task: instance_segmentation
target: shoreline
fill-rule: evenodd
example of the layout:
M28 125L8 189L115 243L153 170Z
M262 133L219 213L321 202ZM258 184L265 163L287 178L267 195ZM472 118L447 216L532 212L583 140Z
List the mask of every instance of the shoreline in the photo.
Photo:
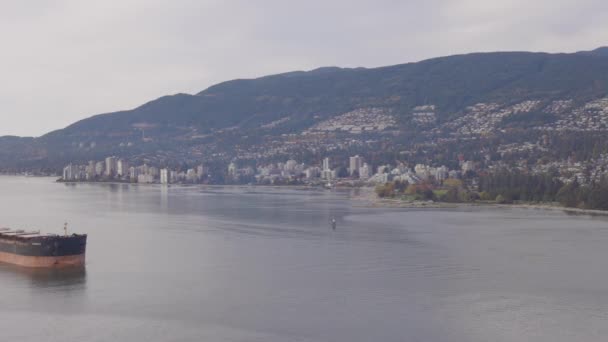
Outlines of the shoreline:
M588 209L575 208L565 207L549 203L525 203L503 204L487 202L459 203L413 201L413 202L404 201L400 199L394 199L378 198L372 188L362 188L363 193L358 196L352 198L353 200L368 203L357 205L358 207L371 208L413 209L448 209L485 208L507 208L560 211L577 214L594 215L608 215L608 210Z
M577 214L594 215L608 215L608 210L587 209L564 207L555 204L547 203L523 203L503 204L487 202L459 203L438 202L430 201L415 201L411 202L392 198L378 198L373 187L364 186L362 187L336 187L330 190L350 190L356 189L361 193L349 198L358 204L354 204L355 207L370 208L413 209L455 209L478 208L486 207L489 208L510 208L560 211ZM93 182L66 181L56 183L73 184L112 184L144 186L190 187L213 188L231 187L234 188L264 188L279 189L284 188L296 190L329 190L317 185L271 185L249 184L199 184L177 183L170 184L148 183L110 182L99 181Z
M157 183L143 183L120 181L65 181L55 180L53 183L71 185L127 185L134 186L157 187L165 187L169 188L174 187L189 187L212 188L266 188L279 189L283 188L287 189L306 190L329 190L321 185L309 185L305 184L297 185L273 185L251 184L216 184L194 183L172 183L164 184L156 182ZM332 190L342 190L359 189L355 187L336 187L331 189Z
M505 208L516 208L525 209L544 210L563 211L571 213L583 214L590 215L608 215L608 210L588 209L574 208L568 207L564 207L556 205L539 203L538 204L532 203L499 204L487 203L479 203L480 206L486 205L494 207Z

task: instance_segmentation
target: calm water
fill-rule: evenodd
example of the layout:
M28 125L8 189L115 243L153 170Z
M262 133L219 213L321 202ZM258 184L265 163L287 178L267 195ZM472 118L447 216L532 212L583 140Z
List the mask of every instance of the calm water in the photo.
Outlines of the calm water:
M0 265L0 341L14 341L321 341L606 341L608 326L608 220L603 217L573 216L558 212L517 209L433 210L396 210L359 208L346 192L259 188L222 188L56 184L49 179L0 177L1 225L60 232L66 219L73 230L89 233L87 272L30 272ZM332 231L328 222L334 215L338 220L337 230Z

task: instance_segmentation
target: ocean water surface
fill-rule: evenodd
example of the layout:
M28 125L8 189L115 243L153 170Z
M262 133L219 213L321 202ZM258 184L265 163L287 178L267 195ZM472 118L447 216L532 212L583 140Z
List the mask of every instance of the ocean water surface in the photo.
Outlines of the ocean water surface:
M463 341L605 341L608 334L608 218L600 216L573 215L555 211L485 208L450 210L369 209L362 206L349 191L306 190L254 187L145 186L114 184L59 184L48 178L0 177L0 225L60 233L66 220L71 230L90 234L85 271L31 271L0 264L0 341L147 341ZM336 230L331 229L330 218L338 220Z

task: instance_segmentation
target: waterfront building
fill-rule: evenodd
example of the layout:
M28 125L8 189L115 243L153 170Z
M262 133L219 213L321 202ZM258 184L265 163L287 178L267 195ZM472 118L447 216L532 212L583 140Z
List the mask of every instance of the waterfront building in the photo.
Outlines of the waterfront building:
M149 174L155 179L159 177L159 169L157 167L151 166L150 168L149 166L147 173Z
M403 174L404 173L410 172L410 170L403 162L399 162L396 168Z
M143 183L147 184L155 182L154 181L154 179L152 175L150 174L139 174L137 178L137 182L139 183Z
M390 166L388 165L382 165L377 167L377 174L381 174L388 173L389 169L390 171Z
M160 170L160 183L163 184L169 184L170 182L170 172L168 169L164 168Z
M442 181L448 178L449 176L449 171L447 167L446 166L443 166L436 168L434 176L437 181Z
M362 166L363 160L360 156L356 155L349 158L349 172L350 176L352 176L356 173L358 173L361 166Z
M407 182L410 184L417 184L421 182L422 182L422 178L412 172L407 172L402 174L396 175L394 175L392 179L393 181L397 181Z
M177 181L181 182L186 180L186 173L182 171L180 172L178 172L176 177L176 181Z
M139 170L141 174L148 174L149 169L148 165L144 163L143 165L139 166Z
M360 167L359 172L359 178L362 179L368 179L370 176L371 170L370 166L366 163L365 163Z
M100 161L95 164L95 174L96 176L100 176L104 174L105 169L105 165L104 162Z
M417 164L414 168L415 174L419 177L426 180L427 179L430 177L431 173L430 167L426 165L422 164Z
M329 181L336 178L335 176L335 172L331 170L323 170L322 173L322 178L328 181Z
M474 168L474 163L471 161L465 161L464 163L463 161L461 168L463 173L465 173L468 171L474 171L475 167Z
M297 174L303 174L305 169L306 169L306 165L304 163L300 163L295 166L294 172Z
M139 168L134 167L130 167L129 170L129 178L131 182L134 182L138 181L139 172Z
M330 164L330 159L327 157L323 159L323 163L322 167L323 171L329 170L331 169Z
M198 166L196 170L197 177L199 181L203 179L206 173L206 169L205 168L202 164Z
M330 165L330 159L327 157L323 159L322 167L321 176L324 180L330 181L335 178L335 174L332 171Z
M169 183L173 183L177 182L178 178L178 174L180 174L176 171L170 170L169 173Z
M459 171L455 170L450 170L448 173L448 177L450 178L457 179L461 177L459 176L461 176Z
M117 162L116 157L107 157L105 160L105 175L109 177L112 177L116 175Z
M263 166L259 168L258 169L258 173L263 177L268 176L270 175L272 170L272 166Z
M129 165L128 161L120 159L117 163L117 176L122 177L124 177L128 175L129 173Z
M70 163L70 164L65 167L64 167L63 171L62 178L65 181L73 181L78 179L79 177L79 167Z
M313 179L319 177L321 170L317 167L311 167L305 170L305 177L310 180L311 179Z
M228 167L228 175L232 177L235 177L237 174L237 167L235 163L233 162L231 162Z
M249 166L245 168L240 170L241 174L248 176L251 176L255 174L255 169Z
M187 170L186 175L186 181L194 183L197 179L197 175L195 169L191 168Z
M95 161L89 161L87 166L86 167L85 172L86 180L92 180L94 179L96 175L95 166Z
M284 165L284 166L283 170L289 172L293 172L296 170L297 162L294 160L288 160Z
M383 184L387 183L389 178L389 174L387 173L377 173L367 180L371 183L379 184Z

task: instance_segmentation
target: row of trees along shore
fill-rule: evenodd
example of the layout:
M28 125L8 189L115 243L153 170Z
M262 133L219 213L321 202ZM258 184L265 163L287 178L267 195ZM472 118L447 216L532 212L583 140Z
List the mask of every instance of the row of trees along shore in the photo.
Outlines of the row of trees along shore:
M558 203L566 207L586 209L608 210L608 177L602 176L600 180L593 181L588 184L581 184L576 180L564 184L555 174L548 173L542 174L529 174L518 171L502 170L478 175L477 187L467 187L463 181L454 179L449 179L442 182L425 182L418 184L411 184L401 181L390 182L376 187L376 194L382 198L401 198L410 200L435 201L457 203L480 201L502 203Z

